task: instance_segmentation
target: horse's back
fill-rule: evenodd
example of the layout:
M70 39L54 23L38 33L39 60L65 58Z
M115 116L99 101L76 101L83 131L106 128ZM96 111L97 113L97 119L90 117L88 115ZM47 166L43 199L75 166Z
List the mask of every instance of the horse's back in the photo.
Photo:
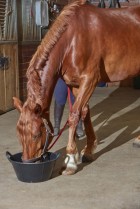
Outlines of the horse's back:
M77 46L75 50L79 50L79 56L82 56L94 63L102 60L107 76L110 81L121 80L126 79L130 75L134 76L140 72L140 58L139 60L140 51L140 6L117 9L104 9L98 8L94 6L88 5L83 5L77 9L75 16L76 20L73 19L72 23L73 33L74 38L75 36Z
M140 26L140 6L131 7L119 8L118 9L110 8L105 9L96 7L92 5L82 5L81 7L77 8L77 10L75 14L75 17L72 17L73 20L71 24L74 25L74 21L77 28L81 27L85 27L85 28L99 26L97 27L106 26L106 27L110 26L114 24L114 30L116 24L120 24L120 27L130 23L131 25L135 25Z

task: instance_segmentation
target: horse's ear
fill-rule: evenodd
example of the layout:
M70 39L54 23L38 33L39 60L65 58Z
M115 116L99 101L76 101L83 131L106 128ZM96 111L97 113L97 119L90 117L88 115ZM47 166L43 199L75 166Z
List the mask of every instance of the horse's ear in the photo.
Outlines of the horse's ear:
M41 105L37 103L34 109L35 114L37 114L41 115L42 111L42 109Z
M23 106L22 102L18 99L19 98L13 97L14 102L14 106L20 113L21 111Z

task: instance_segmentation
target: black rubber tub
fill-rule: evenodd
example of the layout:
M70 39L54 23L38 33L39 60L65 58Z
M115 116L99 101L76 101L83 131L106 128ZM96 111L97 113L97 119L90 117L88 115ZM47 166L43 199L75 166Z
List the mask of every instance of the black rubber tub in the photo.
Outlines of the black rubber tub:
M140 76L138 76L134 78L133 81L133 85L135 89L140 89Z
M11 163L15 171L17 177L19 181L31 183L31 182L35 183L36 182L41 182L49 180L51 178L52 174L55 164L55 163L59 156L59 154L57 153L48 152L47 155L47 157L42 161L44 162L28 163L23 163L21 159L22 153L18 153L13 155L7 151L6 154L6 155L8 159Z

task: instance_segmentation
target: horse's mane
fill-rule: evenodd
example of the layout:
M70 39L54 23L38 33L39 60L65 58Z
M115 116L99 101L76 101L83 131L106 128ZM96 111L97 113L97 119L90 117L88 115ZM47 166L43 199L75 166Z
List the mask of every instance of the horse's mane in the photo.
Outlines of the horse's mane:
M55 45L63 33L67 28L71 19L71 18L75 12L75 9L81 5L85 4L85 0L78 0L71 3L64 7L64 8L51 27L41 42L40 46L38 47L36 52L32 58L30 62L29 66L27 70L27 75L26 73L28 80L27 84L28 94L28 98L29 96L31 100L35 100L37 104L38 103L41 104L41 83L40 78L38 72L38 70L42 70L42 69L45 65L45 64L48 59L50 53L52 49Z
M51 50L57 42L61 36L62 34L66 29L69 24L71 18L75 11L75 8L85 3L85 0L77 0L70 4L66 5L60 14L56 19L52 26L49 30L45 36L42 40L40 45L37 50L30 62L29 69L28 67L28 72L32 71L32 67L39 70L41 68L48 58L49 54L50 54Z

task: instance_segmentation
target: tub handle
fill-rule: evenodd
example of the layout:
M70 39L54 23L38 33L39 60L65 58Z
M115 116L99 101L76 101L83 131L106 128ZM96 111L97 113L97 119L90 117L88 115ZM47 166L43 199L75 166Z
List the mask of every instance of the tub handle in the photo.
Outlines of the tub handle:
M8 151L6 151L6 156L9 161L11 158L13 158L13 155Z

